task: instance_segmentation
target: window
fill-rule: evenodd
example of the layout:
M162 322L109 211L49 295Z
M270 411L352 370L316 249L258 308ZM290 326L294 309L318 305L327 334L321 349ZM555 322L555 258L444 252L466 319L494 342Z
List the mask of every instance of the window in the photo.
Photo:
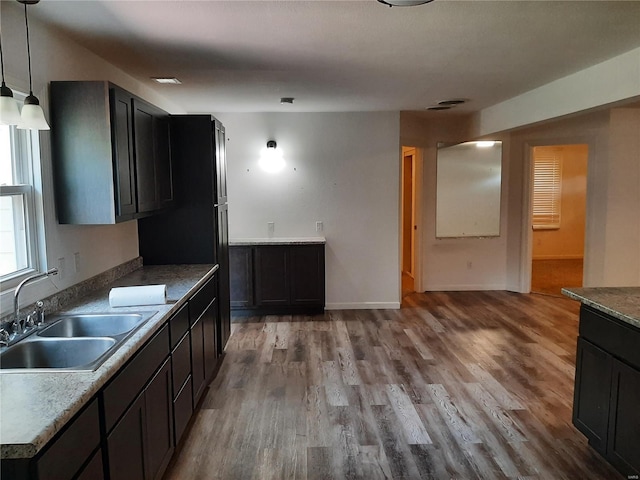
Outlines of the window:
M0 280L4 288L13 286L22 276L38 269L39 263L36 229L36 191L34 169L34 157L39 156L37 131L20 130L13 126L1 125L0 130Z
M536 155L534 161L534 183L533 206L533 229L559 229L561 220L561 189L562 167L561 158L556 156Z

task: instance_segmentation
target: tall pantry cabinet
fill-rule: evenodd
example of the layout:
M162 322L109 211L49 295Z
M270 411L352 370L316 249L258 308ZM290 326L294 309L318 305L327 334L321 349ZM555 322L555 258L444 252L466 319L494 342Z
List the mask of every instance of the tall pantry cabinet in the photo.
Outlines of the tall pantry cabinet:
M170 117L171 152L173 165L175 208L160 215L139 220L138 228L140 254L146 264L219 264L218 276L219 316L217 338L219 353L223 351L230 334L229 256L228 245L225 129L223 125L211 115L176 115Z

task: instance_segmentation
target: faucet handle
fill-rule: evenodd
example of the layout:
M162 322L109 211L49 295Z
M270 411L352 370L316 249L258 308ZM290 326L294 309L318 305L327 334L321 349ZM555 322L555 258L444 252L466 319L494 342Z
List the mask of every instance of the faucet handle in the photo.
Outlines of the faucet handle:
M35 325L38 326L43 324L45 319L44 303L41 301L37 301L35 305L35 308L33 314L35 317Z
M23 333L28 331L35 327L37 315L35 311L30 314L28 314L24 321L24 326Z
M8 331L3 328L1 329L0 330L0 346L8 346L10 339L10 335Z

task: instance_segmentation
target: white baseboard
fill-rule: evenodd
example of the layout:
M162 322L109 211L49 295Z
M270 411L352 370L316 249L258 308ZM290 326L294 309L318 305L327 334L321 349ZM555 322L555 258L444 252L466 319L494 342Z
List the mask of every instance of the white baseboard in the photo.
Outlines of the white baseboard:
M469 284L465 285L457 284L447 285L425 285L425 292L448 291L494 291L492 290L502 291L507 289L505 284Z
M349 302L345 303L327 303L325 306L325 310L343 310L370 309L374 310L381 309L400 309L400 302L364 302L360 303L352 302L354 303Z

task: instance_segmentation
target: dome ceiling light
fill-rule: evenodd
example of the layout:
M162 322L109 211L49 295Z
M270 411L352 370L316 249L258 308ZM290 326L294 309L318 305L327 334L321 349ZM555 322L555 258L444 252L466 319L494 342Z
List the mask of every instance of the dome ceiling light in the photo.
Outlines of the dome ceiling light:
M433 110L437 111L446 110L450 109L456 106L467 102L467 99L457 98L455 99L451 99L440 101L437 104L426 107L427 110Z
M389 7L398 6L416 6L430 3L434 0L378 0L378 2L389 6Z

